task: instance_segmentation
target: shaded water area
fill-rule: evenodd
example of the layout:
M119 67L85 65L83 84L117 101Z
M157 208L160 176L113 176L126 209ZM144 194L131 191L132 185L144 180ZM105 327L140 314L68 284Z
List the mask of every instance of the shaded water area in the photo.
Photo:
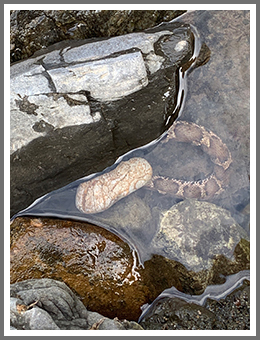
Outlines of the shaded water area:
M211 53L209 61L200 67L191 70L188 74L185 90L185 100L178 122L189 122L184 127L195 126L206 130L207 136L197 137L197 145L189 140L180 142L174 138L169 138L170 133L166 133L157 140L140 148L131 151L119 158L113 166L106 169L101 173L91 175L76 181L39 199L29 207L15 216L55 217L89 222L113 232L127 242L136 254L140 264L145 266L145 261L149 261L154 255L161 256L184 265L186 269L193 272L210 271L216 260L221 256L229 261L235 261L234 253L238 251L238 245L249 253L250 218L249 139L249 11L193 11L182 15L177 21L193 25L198 32L200 44L206 44ZM151 165L153 178L165 180L166 191L156 184L152 186L147 184L118 201L106 210L96 213L87 214L78 210L75 203L77 189L79 184L112 171L123 161L127 161L136 157L144 159ZM177 195L172 183L180 187L184 182L191 183L196 182L196 188L202 188L199 194ZM230 151L218 165L219 151L213 141L219 141L221 149L224 145ZM247 267L236 267L235 271L242 274L232 277L240 283L243 278L242 270L248 269L249 262ZM217 171L217 180L212 184L213 188L206 187L207 180ZM234 274L233 270L227 271L226 275ZM212 194L204 194L212 189ZM214 285L210 292L214 295ZM231 286L237 286L233 280ZM214 268L214 275L218 274ZM244 278L248 278L247 271Z

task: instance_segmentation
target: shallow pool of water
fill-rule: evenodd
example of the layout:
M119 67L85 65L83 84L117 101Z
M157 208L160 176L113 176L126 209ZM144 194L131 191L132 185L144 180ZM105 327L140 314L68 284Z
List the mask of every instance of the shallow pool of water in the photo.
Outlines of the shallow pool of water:
M99 174L94 174L74 182L39 199L27 209L17 215L25 215L48 216L87 221L110 230L123 238L137 251L141 263L151 258L152 254L160 254L182 263L189 269L195 271L208 268L215 255L223 255L232 260L234 249L241 239L249 239L249 173L249 136L249 11L191 11L176 20L193 25L199 35L198 39L199 45L205 43L211 52L210 60L204 65L191 69L185 82L181 86L182 99L185 97L178 121L192 123L204 129L214 136L216 135L229 150L231 160L228 166L228 179L218 184L221 190L217 190L216 195L201 197L191 197L192 214L190 208L185 210L180 203L187 198L174 195L174 191L163 192L146 185L120 200L107 210L93 214L85 214L79 211L75 204L76 192L79 184L111 171L121 162L136 157L140 157L148 161L152 167L154 176L188 182L197 182L200 186L214 173L216 164L207 148L217 153L212 144L208 147L206 138L200 137L200 143L181 142L173 138L167 138L167 133L157 140L147 145L129 152L118 159L116 164ZM179 220L183 211L184 218L177 226L189 225L190 227L169 235L165 224L170 223L164 218L170 214L173 221ZM173 237L188 237L184 247L172 242ZM193 205L194 200L200 202L200 209L196 210ZM196 256L203 259L199 266L194 260ZM184 260L191 254L192 260L188 262ZM200 254L205 247L209 253ZM222 244L218 242L224 233ZM199 213L201 218L196 217L195 211ZM203 238L203 227L206 231ZM173 252L167 250L174 248Z

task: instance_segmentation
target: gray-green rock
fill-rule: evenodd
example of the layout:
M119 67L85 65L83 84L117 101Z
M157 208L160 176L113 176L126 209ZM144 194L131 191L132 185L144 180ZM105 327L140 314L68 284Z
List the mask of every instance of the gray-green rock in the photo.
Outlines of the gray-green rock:
M198 271L211 268L213 261L217 256L222 255L231 260L233 257L235 248L241 239L248 239L247 233L237 224L228 211L211 203L192 200L184 200L162 214L159 231L153 240L153 245L162 255L180 262L185 265L188 270Z
M10 289L11 303L10 301L11 316L11 325L17 329L28 329L32 330L37 329L88 329L89 325L87 319L88 313L83 304L64 283L48 279L44 279L40 280L28 280L16 283L11 285Z

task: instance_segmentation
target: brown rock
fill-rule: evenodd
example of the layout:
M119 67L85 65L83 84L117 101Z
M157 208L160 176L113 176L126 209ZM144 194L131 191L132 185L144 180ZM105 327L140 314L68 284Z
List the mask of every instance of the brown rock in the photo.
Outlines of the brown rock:
M141 313L140 307L146 303L151 303L162 291L173 286L184 293L193 295L202 293L208 285L225 283L224 275L230 275L249 268L249 243L243 239L237 246L234 253L235 261L228 260L223 256L216 258L212 268L198 272L188 271L185 266L176 261L170 260L159 255L154 255L141 266L136 255L129 245L116 235L102 228L83 222L43 218L18 217L11 223L10 276L11 283L32 279L48 278L64 282L76 293L88 310L97 312L107 317L132 320L137 321Z
M137 320L141 313L140 306L153 300L166 286L164 281L154 283L154 278L150 279L150 270L144 275L144 270L140 266L135 267L136 258L130 246L115 235L102 228L86 223L43 218L39 219L33 218L16 218L11 225L11 265L11 283L33 278L49 278L65 282L73 291L77 293L88 310L95 311L112 318L116 316L121 319ZM167 286L174 285L180 288L179 279L172 278L166 282Z

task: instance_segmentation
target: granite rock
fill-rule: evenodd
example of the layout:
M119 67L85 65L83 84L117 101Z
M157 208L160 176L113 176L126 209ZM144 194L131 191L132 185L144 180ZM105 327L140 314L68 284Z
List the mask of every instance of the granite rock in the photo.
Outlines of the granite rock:
M152 242L159 253L167 257L175 260L185 265L188 270L199 271L211 268L214 261L218 256L223 256L232 261L235 249L241 240L250 240L246 232L231 216L230 212L212 203L199 201L192 199L187 199L178 203L162 214L161 218L160 227Z

